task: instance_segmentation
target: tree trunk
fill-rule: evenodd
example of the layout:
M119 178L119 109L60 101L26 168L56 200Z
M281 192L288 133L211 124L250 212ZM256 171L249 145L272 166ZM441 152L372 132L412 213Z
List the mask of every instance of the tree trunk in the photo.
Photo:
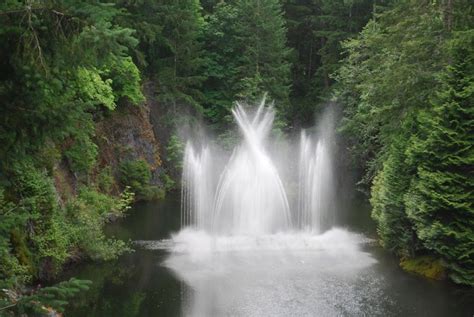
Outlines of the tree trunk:
M448 32L451 32L452 28L453 20L453 1L455 0L444 0L446 1L444 7L444 23L445 27Z

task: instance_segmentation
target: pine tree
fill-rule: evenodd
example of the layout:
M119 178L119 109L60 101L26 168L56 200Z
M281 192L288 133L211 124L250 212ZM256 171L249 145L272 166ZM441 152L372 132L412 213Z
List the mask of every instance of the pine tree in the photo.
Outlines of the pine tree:
M227 115L232 104L237 99L246 99L251 102L262 97L264 93L268 93L270 99L275 100L280 114L284 114L288 105L290 65L288 59L290 52L286 45L286 29L281 7L278 0L239 0L229 3L221 3L216 6L213 16L211 16L206 35L207 49L210 53L207 73L209 78L206 83L208 94L208 112L215 123Z
M372 207L372 216L377 224L377 231L381 244L386 248L401 256L413 256L415 250L416 238L411 221L407 217L403 197L407 190L410 182L410 168L406 163L405 146L404 142L399 141L392 146L388 155L384 162L383 167L375 177L371 191L372 196L370 200Z
M286 18L288 22L288 33L289 45L295 49L294 60L292 70L292 82L291 99L295 106L291 109L293 120L312 125L313 115L316 105L327 100L333 83L332 75L339 68L343 51L340 42L353 36L362 29L372 15L372 0L341 1L324 0L308 1L286 0L284 5Z
M445 73L441 78L442 88L433 104L433 109L422 112L420 116L420 132L412 141L409 151L411 161L418 166L416 175L406 196L407 213L415 225L417 234L425 247L444 259L451 272L451 277L455 282L474 285L474 146L474 30L459 33L451 43L451 55L452 65L448 66Z
M165 0L157 13L162 21L162 36L164 40L160 57L157 61L157 67L154 71L157 75L159 82L159 91L162 100L174 103L179 102L184 102L199 107L198 101L202 98L199 88L203 79L200 73L203 61L201 56L202 54L199 38L201 36L204 25L204 20L202 16L202 9L198 0Z
M440 71L445 60L445 52L438 48L444 45L442 17L440 8L424 2L414 4L409 1L402 1L393 8L377 16L377 18L369 22L357 38L348 40L343 43L347 56L337 73L338 85L336 89L339 101L344 104L344 115L342 129L352 144L353 157L367 167L362 184L369 184L384 160L383 154L387 153L408 118L414 115L418 110L428 107L427 99L432 95L436 85L435 74Z

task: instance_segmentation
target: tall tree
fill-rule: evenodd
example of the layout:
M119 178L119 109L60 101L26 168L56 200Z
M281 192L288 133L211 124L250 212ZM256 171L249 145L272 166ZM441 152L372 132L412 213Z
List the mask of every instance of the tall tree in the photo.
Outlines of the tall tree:
M356 160L367 167L363 182L368 187L376 173L380 169L393 140L397 137L406 119L419 110L427 107L426 101L433 92L436 82L434 74L441 71L445 58L445 53L441 48L444 40L443 33L442 13L438 7L423 3L412 4L409 0L400 3L391 9L377 16L376 20L371 20L357 38L346 41L343 45L346 51L347 56L336 77L340 84L337 90L338 99L344 103L344 116L342 128L352 140L352 152Z
M203 62L202 56L203 54L201 41L203 29L205 25L201 6L199 0L161 0L157 1L149 0L122 0L118 2L119 7L126 10L119 18L120 24L135 28L139 41L138 49L134 51L135 59L148 77L156 82L156 91L159 99L169 105L175 106L179 104L190 105L199 109L202 98L200 87L203 80L202 72Z
M288 59L290 52L286 45L286 32L285 23L279 1L275 0L260 0L256 1L244 0L237 0L229 3L220 2L214 9L214 13L210 18L206 34L206 47L209 54L209 58L207 71L208 79L205 86L208 98L207 109L209 116L213 122L219 122L228 115L232 102L238 99L246 99L252 102L268 93L270 99L274 99L281 115L286 113L288 104L290 66Z
M0 254L0 284L2 288L15 286L16 281L24 282L28 278L47 278L59 271L62 265L71 255L73 248L84 250L85 255L101 259L113 257L124 250L124 243L107 239L102 230L106 219L97 206L103 203L108 211L117 207L115 199L92 190L87 193L89 197L78 198L74 207L65 208L53 186L54 167L61 161L68 165L77 182L86 186L92 168L96 163L97 147L93 142L95 131L95 122L127 100L127 104L138 104L143 98L140 89L140 75L129 54L138 42L132 29L118 25L115 20L122 11L113 5L87 1L31 1L9 1L0 3L0 100L0 144L0 198L2 206L0 210Z
M413 137L408 150L412 163L418 167L406 197L407 210L409 217L415 224L417 235L426 248L445 260L454 281L474 285L474 118L474 30L457 33L450 43L451 59L452 63L440 79L442 86L433 103L432 108L421 113L419 117L420 132Z
M201 45L199 41L204 24L204 20L202 16L202 10L199 0L165 0L159 13L163 27L162 35L164 39L164 45L157 61L157 67L154 71L157 75L159 82L158 88L163 100L175 102L180 101L199 106L198 102L201 98L201 94L199 88L203 79L199 73L202 66Z
M366 26L359 37L343 43L348 55L338 73L340 100L345 102L343 129L353 141L353 152L366 169L364 183L371 186L373 214L381 241L384 246L405 257L428 255L436 259L442 259L453 281L473 285L473 248L474 244L472 204L473 180L473 114L472 109L473 95L473 21L471 17L473 6L466 2L448 3L451 12L446 12L446 3L416 2L407 0L398 2L389 10L379 15Z
M291 98L294 104L292 115L295 121L305 124L313 124L313 113L317 104L327 100L333 83L331 76L339 67L342 54L340 42L357 34L368 21L372 12L372 0L340 1L321 0L303 1L287 0L284 5L286 18L288 22L289 30L288 34L289 44L295 51L292 72L293 87L291 93Z

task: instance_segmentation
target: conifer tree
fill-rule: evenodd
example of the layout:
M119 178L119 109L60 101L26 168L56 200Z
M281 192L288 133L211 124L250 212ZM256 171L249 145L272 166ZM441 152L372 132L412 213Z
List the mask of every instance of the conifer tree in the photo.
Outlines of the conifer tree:
M415 247L415 236L412 223L407 217L403 198L408 188L410 180L410 167L406 163L405 146L404 142L398 141L391 148L387 158L385 160L382 168L375 177L371 192L372 217L376 220L377 226L377 231L381 244L386 248L401 256L413 256Z
M204 25L204 20L202 16L202 9L199 0L182 0L176 1L164 0L157 13L161 20L163 45L161 48L162 52L157 62L157 68L153 70L157 75L159 82L159 91L163 100L172 102L181 101L199 107L198 101L202 98L199 90L203 77L199 75L202 65L202 56L201 45L199 41Z
M264 93L268 93L270 99L275 100L280 113L284 113L288 104L290 65L288 59L290 51L286 45L286 28L279 0L238 0L230 3L220 3L215 8L214 14L210 19L206 34L207 49L210 53L207 71L208 78L206 85L210 92L207 95L209 116L215 121L219 121L228 114L233 101L237 99L246 99L252 102L262 97Z
M433 104L433 109L422 112L420 116L420 133L412 139L409 150L411 163L417 165L417 171L406 197L407 213L414 223L418 237L426 248L433 251L444 260L451 273L452 279L457 282L474 285L474 146L474 30L459 32L451 44L451 55L452 65L448 66L445 73L441 78L442 88Z

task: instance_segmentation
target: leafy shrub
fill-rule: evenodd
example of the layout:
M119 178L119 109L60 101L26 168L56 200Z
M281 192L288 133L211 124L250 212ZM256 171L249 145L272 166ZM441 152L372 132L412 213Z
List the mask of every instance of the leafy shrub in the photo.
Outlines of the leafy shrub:
M4 189L0 187L0 219L3 219L0 222L0 288L8 288L16 285L14 284L26 282L31 275L27 266L21 263L15 255L9 251L12 249L11 234L14 229L25 223L25 217L17 213L17 207L13 203L5 201Z
M175 134L173 134L170 138L170 139L166 148L167 154L167 160L170 165L175 169L177 170L181 170L183 161L182 163L184 152L184 144L180 138Z
M101 75L102 72L95 68L89 69L82 67L77 70L77 81L78 97L82 99L83 101L92 105L101 105L105 106L108 110L114 110L116 107L112 86L112 79L103 79Z
M25 221L15 228L19 231L12 240L14 253L16 253L18 260L25 265L38 268L30 273L43 277L57 272L68 256L68 244L65 238L62 213L57 201L56 194L52 181L45 172L38 169L30 162L26 161L17 163L12 170L12 176L14 180L14 186L10 189L11 193L20 198L17 204L18 209L17 212ZM27 256L31 250L31 258Z
M163 183L164 189L166 191L170 191L176 188L176 183L168 174L164 173L161 175L161 179Z
M436 259L430 256L420 256L413 258L401 258L400 265L405 271L421 275L432 279L441 280L446 277L446 270L441 260L440 259Z
M121 98L127 98L132 104L137 105L145 99L141 91L140 82L140 71L134 63L131 57L116 58L110 64L109 69L106 74L112 78L113 78L112 86L114 91L116 102Z
M102 169L97 178L97 184L99 188L102 192L109 193L111 190L114 183L114 178L112 174L112 170L110 166L108 166L103 169Z
M133 195L127 190L118 198L101 193L91 187L80 188L78 196L67 204L66 208L61 207L58 202L56 193L51 179L45 172L35 168L31 162L19 162L8 172L13 180L11 186L7 188L9 197L19 197L18 200L10 202L5 197L4 190L0 190L0 215L2 220L0 224L0 278L2 287L14 287L17 283L21 284L33 277L47 279L54 277L60 270L66 261L77 256L107 260L115 257L128 249L124 242L106 238L103 229L105 223L112 217L121 217L128 208L133 199Z
M36 159L40 165L46 168L50 174L53 172L54 167L61 159L61 153L57 146L53 143L48 142L40 149L37 155Z
M69 224L68 232L71 240L71 245L78 249L82 255L99 260L106 260L113 259L129 249L124 241L108 238L104 234L103 229L104 225L112 217L121 217L128 208L134 197L126 190L119 199L111 196L101 193L90 187L84 187L80 189L78 197L68 204L67 209Z
M129 186L132 192L136 194L138 199L143 199L148 200L162 198L164 194L157 186L152 186L149 184L151 180L151 172L149 166L146 161L139 159L140 160L128 161L122 162L120 166L120 181L123 186Z
M98 152L96 144L87 136L78 137L70 147L65 151L65 155L69 160L71 167L74 172L83 173L87 174L92 168L95 165Z

